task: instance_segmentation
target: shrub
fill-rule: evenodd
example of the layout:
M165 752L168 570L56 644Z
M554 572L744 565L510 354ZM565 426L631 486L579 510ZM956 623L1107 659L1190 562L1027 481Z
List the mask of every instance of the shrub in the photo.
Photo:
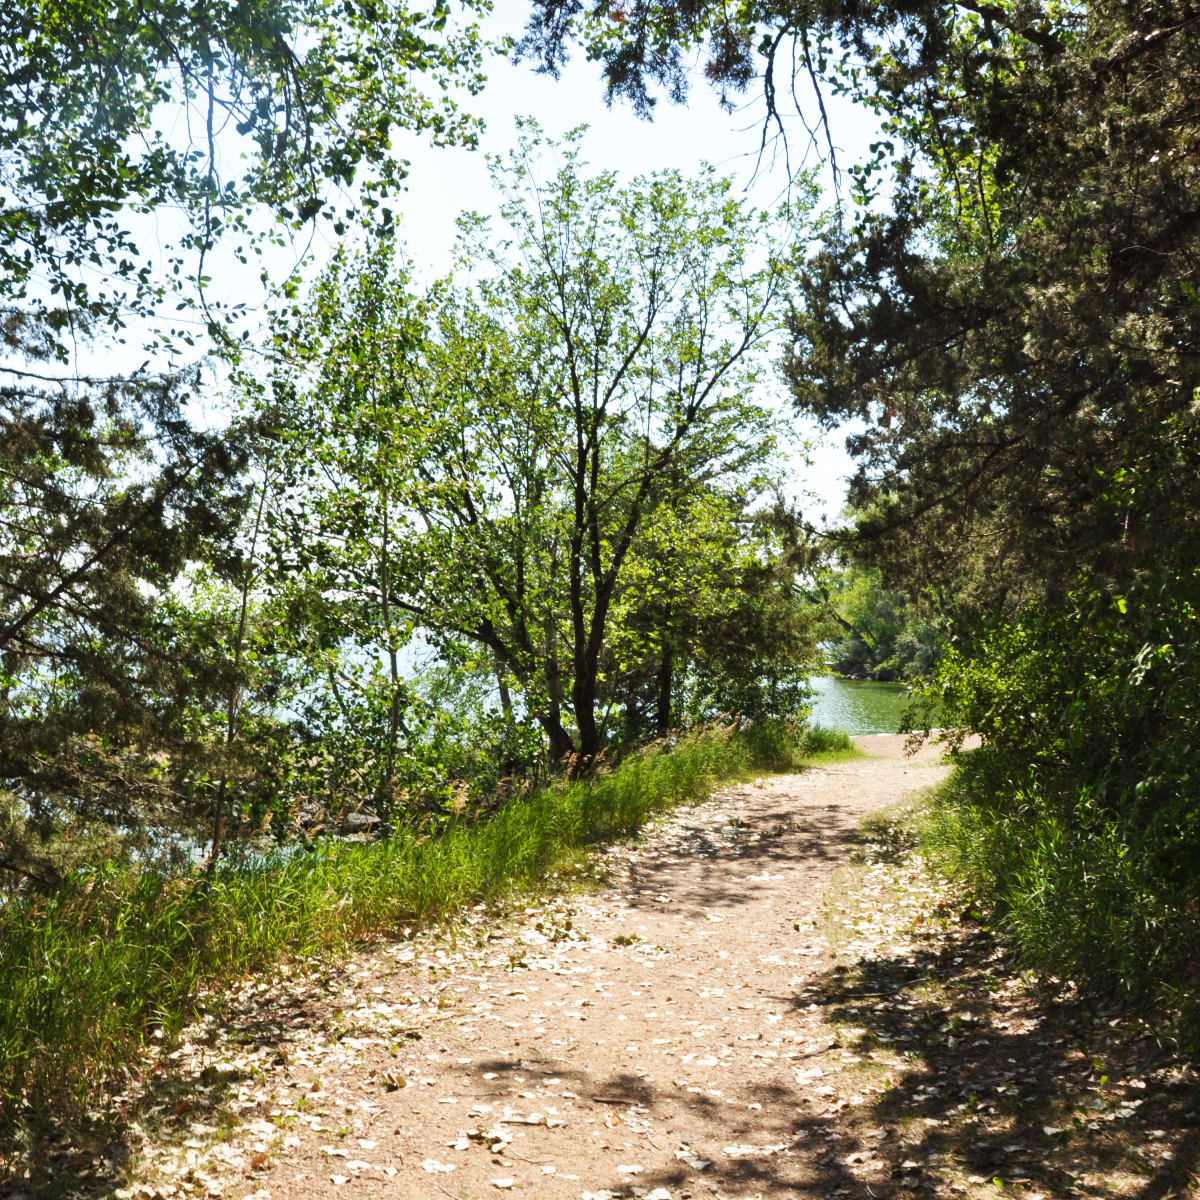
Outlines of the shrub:
M1028 766L1017 756L992 746L962 757L956 773L937 793L924 834L925 843L945 867L967 882L992 909L998 924L1027 963L1045 973L1133 1005L1167 1004L1189 1024L1195 1023L1200 975L1200 915L1190 873L1164 873L1160 858L1146 850L1146 838L1133 822L1121 818L1073 779Z

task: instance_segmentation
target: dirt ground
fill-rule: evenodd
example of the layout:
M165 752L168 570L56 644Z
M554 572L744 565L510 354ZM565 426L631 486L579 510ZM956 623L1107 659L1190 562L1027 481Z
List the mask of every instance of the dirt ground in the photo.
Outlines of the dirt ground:
M222 1025L201 1023L169 1054L176 1073L162 1078L124 1134L129 1156L118 1200L185 1197L273 1200L363 1196L471 1200L505 1191L572 1200L787 1200L819 1196L851 1200L933 1193L1155 1197L1175 1195L1193 1179L1195 1074L1146 1027L1077 1005L1067 984L1047 992L1010 967L968 900L948 894L914 854L902 821L905 803L948 771L928 747L916 760L900 757L904 739L861 739L867 756L727 789L603 855L604 887L571 889L500 916L481 907L465 921L383 945L354 959L336 978L297 975L282 984L251 981ZM61 1145L60 1157L77 1162L79 1147Z
M850 1054L826 1026L821 980L835 963L829 940L820 928L820 901L832 874L849 860L862 818L943 777L930 749L919 762L876 756L733 788L661 824L637 845L613 849L607 857L613 886L589 896L529 911L506 928L489 930L484 953L423 938L366 955L356 963L331 1015L341 1038L304 1027L293 1033L274 1108L293 1117L267 1184L275 1200L364 1188L402 1196L475 1196L512 1188L547 1197L717 1193L797 1195L828 1187L829 1120L858 1088L844 1074ZM904 739L871 738L863 749L897 756Z
M292 1126L296 1138L270 1179L271 1197L327 1196L332 1185L412 1196L476 1196L511 1188L546 1197L649 1195L765 1190L786 1198L819 1187L825 1139L806 1152L794 1145L798 1133L835 1104L842 1089L822 1086L843 1057L831 1048L816 981L832 964L828 941L813 925L829 876L848 859L860 818L939 778L946 768L873 757L734 788L661 824L638 846L611 852L612 888L548 912L537 910L490 943L491 955L393 948L363 959L345 1004L390 1005L425 991L432 967L445 990L422 1001L452 1000L453 1015L395 1051L372 1040L333 1057L323 1042L300 1043L292 1057L288 1097L329 1114Z

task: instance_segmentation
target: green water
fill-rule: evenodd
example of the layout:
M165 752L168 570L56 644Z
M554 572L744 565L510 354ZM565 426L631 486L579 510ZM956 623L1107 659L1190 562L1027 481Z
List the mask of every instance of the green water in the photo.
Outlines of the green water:
M902 715L910 702L905 685L844 680L831 676L812 678L810 684L817 694L811 719L815 723L827 728L839 729L853 735L887 733L898 733Z

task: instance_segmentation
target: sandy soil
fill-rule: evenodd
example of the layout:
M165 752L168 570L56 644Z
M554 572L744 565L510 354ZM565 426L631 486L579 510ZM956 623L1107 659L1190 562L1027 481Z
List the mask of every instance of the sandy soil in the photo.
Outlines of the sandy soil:
M282 1094L315 1117L297 1119L268 1187L278 1200L330 1194L330 1189L401 1196L479 1196L513 1188L544 1197L733 1194L807 1195L823 1186L824 1114L842 1090L824 1083L835 1047L810 981L834 965L829 942L817 929L819 901L832 873L846 861L862 817L936 781L946 768L882 755L736 787L663 823L638 845L611 851L612 888L557 910L529 910L527 921L490 943L502 957L391 947L362 959L343 1013L355 997L384 1008L427 991L423 1012L442 1004L455 1013L414 1040L368 1037L334 1055L325 1039L297 1046ZM871 753L898 752L904 739L868 739ZM429 993L429 967L440 980Z

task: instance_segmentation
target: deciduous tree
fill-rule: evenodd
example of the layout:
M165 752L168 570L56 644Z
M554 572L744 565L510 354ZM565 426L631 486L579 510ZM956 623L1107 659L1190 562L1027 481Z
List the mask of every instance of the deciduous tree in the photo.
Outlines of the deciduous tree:
M394 433L396 505L405 527L396 529L396 569L388 581L392 603L432 637L468 638L489 650L545 730L556 760L572 755L590 763L603 748L598 706L603 658L633 547L648 520L701 487L753 473L771 449L772 415L760 399L762 354L778 324L784 277L768 223L731 196L728 183L710 172L691 182L667 171L622 187L611 173L586 174L575 138L559 149L562 166L547 180L535 174L546 147L536 127L527 124L511 160L492 163L508 233L499 238L477 217L463 218L463 265L474 273L463 286L440 286L429 300L429 336L418 361L391 366L403 380L404 414ZM363 288L382 295L376 259L323 299L345 322ZM337 404L339 368L313 382L313 405ZM377 366L397 343L385 336L365 355ZM397 292L389 321L411 308Z

